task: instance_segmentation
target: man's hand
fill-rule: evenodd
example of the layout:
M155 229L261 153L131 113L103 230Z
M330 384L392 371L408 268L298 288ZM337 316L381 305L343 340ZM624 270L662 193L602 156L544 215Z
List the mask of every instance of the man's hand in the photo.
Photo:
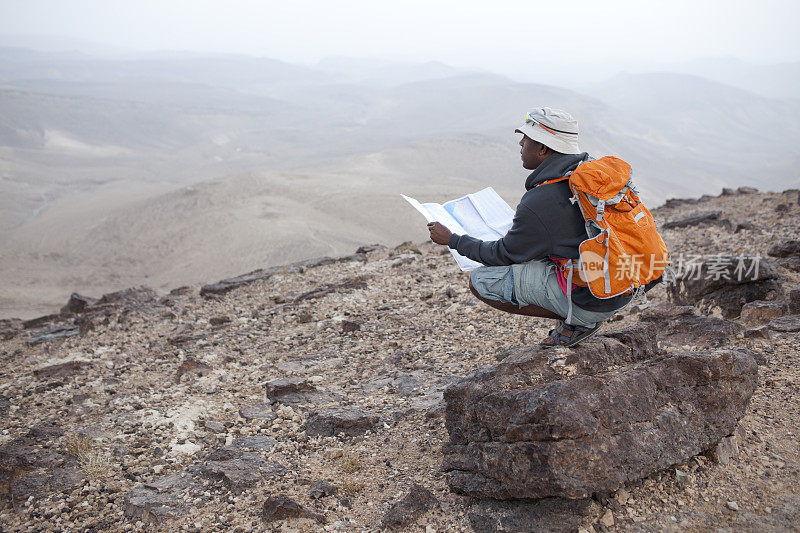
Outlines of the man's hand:
M443 245L447 245L452 234L450 230L439 222L432 222L427 224L430 233L430 237L432 241L438 244Z

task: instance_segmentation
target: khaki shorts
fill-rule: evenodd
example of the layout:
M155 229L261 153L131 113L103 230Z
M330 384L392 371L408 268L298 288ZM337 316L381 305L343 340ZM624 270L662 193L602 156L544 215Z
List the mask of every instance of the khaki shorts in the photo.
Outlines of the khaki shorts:
M470 275L472 285L483 298L503 302L512 303L520 307L535 305L549 310L563 317L568 315L568 303L566 295L559 286L554 263L536 260L525 263L506 266L484 266L473 270ZM599 321L609 318L617 313L620 309L609 311L589 311L572 304L572 324L591 328Z

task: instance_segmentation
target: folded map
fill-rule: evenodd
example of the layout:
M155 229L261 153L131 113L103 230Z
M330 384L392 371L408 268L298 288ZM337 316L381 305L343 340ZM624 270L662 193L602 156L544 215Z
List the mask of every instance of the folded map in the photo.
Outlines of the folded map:
M416 200L405 195L400 195L425 217L428 222L439 222L445 226L454 233L461 235L465 234L486 241L493 241L502 238L511 228L514 212L508 204L496 193L492 187L488 187L480 191L442 204L434 203L421 203ZM469 271L483 265L461 255L451 248L451 252L462 271Z

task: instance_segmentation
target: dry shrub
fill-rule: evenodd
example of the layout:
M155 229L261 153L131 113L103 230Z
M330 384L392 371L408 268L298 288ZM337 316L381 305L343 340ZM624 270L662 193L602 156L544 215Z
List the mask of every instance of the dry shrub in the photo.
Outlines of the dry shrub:
M341 466L341 470L346 473L353 473L359 471L363 466L360 460L356 457L352 455L346 455L343 459Z
M365 487L364 483L356 481L350 480L344 480L341 485L341 492L346 495L351 496L355 495L362 491Z
M65 436L65 445L67 452L78 459L81 468L88 477L93 478L103 477L111 467L109 454L101 448L91 439L73 433Z

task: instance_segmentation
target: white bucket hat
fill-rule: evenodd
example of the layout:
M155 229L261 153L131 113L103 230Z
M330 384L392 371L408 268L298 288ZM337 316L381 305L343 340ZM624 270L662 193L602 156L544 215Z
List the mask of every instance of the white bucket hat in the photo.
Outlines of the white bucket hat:
M564 111L547 107L542 107L529 112L526 116L525 123L514 131L524 134L533 140L541 143L557 152L568 154L577 154L581 152L578 145L578 122L568 113Z

